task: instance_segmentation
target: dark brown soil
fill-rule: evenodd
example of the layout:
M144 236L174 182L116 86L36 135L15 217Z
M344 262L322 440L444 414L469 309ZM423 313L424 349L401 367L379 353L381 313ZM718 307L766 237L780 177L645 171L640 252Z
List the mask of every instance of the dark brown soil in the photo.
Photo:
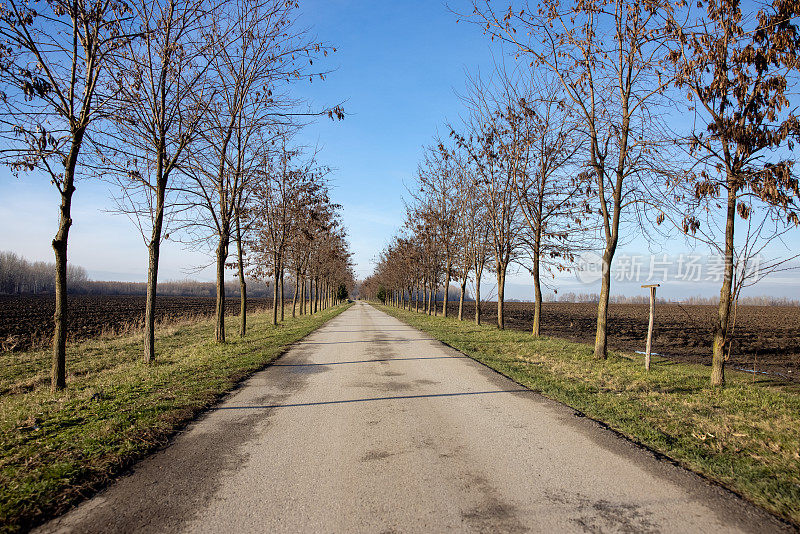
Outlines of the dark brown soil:
M68 338L72 341L94 337L104 333L117 333L127 330L141 328L144 316L145 296L122 296L68 295ZM18 350L49 343L53 331L54 295L0 295L0 342L3 350L13 349ZM186 297L162 296L157 299L157 321L166 322L195 317L213 315L215 308L215 299L206 297ZM264 298L248 298L248 311L270 307L273 300ZM239 315L239 297L226 299L226 315Z
M729 366L779 376L796 382L800 381L800 307L760 306L740 306L737 313ZM652 352L676 360L710 365L711 356L712 322L716 313L716 306L700 305L657 304ZM543 303L542 334L585 343L594 343L597 305L592 303ZM649 310L646 304L610 304L609 345L611 349L631 352L645 350ZM533 303L506 303L505 323L507 328L527 330L533 326ZM482 303L481 320L486 324L496 324L496 302ZM465 303L465 315L468 320L474 320L474 302ZM457 315L458 302L448 306L449 314Z

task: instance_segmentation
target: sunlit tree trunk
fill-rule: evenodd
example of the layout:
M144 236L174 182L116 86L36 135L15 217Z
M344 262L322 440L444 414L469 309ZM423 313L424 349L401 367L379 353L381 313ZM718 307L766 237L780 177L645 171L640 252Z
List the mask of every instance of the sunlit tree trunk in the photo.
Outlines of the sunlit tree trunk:
M305 287L305 280L301 278L298 284L299 291L298 300L298 315L303 317L304 313L304 309Z
M279 270L277 267L277 262L275 262L275 267L273 275L274 280L273 303L272 325L277 325L278 321L278 309L280 278Z
M732 302L732 287L734 263L734 227L736 212L737 189L734 179L728 176L728 192L725 234L725 248L724 259L725 263L723 283L720 292L720 299L718 307L718 315L714 330L712 361L711 386L723 387L725 383L724 369L725 355L725 350L728 340L730 313Z
M613 194L614 204L614 211L610 223L606 223L606 244L602 258L601 288L598 305L597 324L594 359L607 359L607 335L608 313L611 279L611 266L617 245L621 207L622 178L618 176L618 186Z
M461 283L460 288L460 293L458 315L458 320L463 322L463 308L466 290L467 281L466 276L464 276Z
M541 336L541 332L542 296L540 274L540 258L541 236L541 224L536 228L536 234L534 244L532 273L533 275L535 298L534 309L534 317L532 330L532 334L537 337Z
M314 278L314 286L313 303L314 301L313 309L313 313L317 313L318 309L319 299L319 278L317 277L318 278Z
M299 286L299 270L295 269L295 282L293 298L292 305L292 316L293 318L297 316L297 310Z
M235 219L236 229L237 259L238 257L238 272L240 291L240 324L239 333L240 337L246 336L247 302L247 290L243 263L244 259L241 231L241 224L240 215L237 210Z
M283 264L281 261L280 272L280 285L279 289L280 293L279 303L280 309L280 316L281 322L285 321L285 302L284 293L285 289L284 278L284 271Z
M67 245L69 229L72 223L71 214L71 201L74 190L74 163L71 168L67 166L61 198L58 231L52 243L55 256L55 305L52 368L51 375L51 391L59 390L66 387L66 375L65 366L66 362L67 310ZM73 147L73 151L77 159L77 148Z
M446 267L447 270L445 278L445 285L444 289L442 314L444 317L448 317L448 312L447 308L449 300L449 288L451 280L451 272L452 266L449 257Z
M152 363L155 359L155 314L160 246L163 225L167 177L164 172L163 165L164 156L163 149L159 151L156 171L157 175L156 194L156 204L150 242L148 244L148 274L144 323L144 336L143 359L146 364Z
M475 324L480 326L481 322L480 314L481 312L481 300L480 293L481 295L480 287L482 275L483 268L476 268L475 291L476 289L475 300Z
M498 329L504 329L504 291L506 272L506 264L499 261L497 263L497 282L498 286L497 291L498 291L497 302L497 325Z
M215 342L222 343L226 342L225 335L225 293L224 276L225 264L228 254L228 238L226 234L223 234L218 245L216 255L216 309Z

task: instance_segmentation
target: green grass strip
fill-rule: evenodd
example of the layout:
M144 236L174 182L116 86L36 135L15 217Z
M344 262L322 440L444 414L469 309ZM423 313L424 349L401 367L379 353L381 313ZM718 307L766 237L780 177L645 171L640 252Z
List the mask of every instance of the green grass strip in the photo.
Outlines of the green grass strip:
M71 345L67 355L68 389L55 395L49 392L49 351L0 353L0 532L15 532L24 530L66 509L139 459L166 443L173 434L203 410L211 406L242 379L276 359L288 347L349 307L342 305L313 315L289 319L282 325L270 326L270 312L248 315L249 332L245 338L238 338L238 317L227 318L228 344L213 343L214 323L211 319L160 328L157 337L157 361L149 366L141 363L141 336L103 338Z
M723 390L709 387L710 368L655 358L649 374L644 369L642 356L632 354L610 353L606 361L593 360L593 347L556 338L535 338L529 333L511 330L499 330L493 325L477 326L468 321L460 322L455 318L434 317L385 306L376 306L381 310L425 332L519 383L552 399L564 403L632 439L725 486L766 509L798 525L800 520L800 387L794 384L782 384L736 372L727 371L727 385Z

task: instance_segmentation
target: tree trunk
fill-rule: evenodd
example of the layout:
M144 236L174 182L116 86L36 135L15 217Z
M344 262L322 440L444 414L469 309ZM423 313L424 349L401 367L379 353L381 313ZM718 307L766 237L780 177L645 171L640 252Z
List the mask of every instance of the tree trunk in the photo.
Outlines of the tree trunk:
M603 256L603 260L601 280L601 289L598 306L596 335L594 357L596 359L607 359L607 331L608 309L611 278L610 259L612 256L613 252L610 253L607 248Z
M459 321L463 321L463 308L465 296L466 286L467 282L466 277L464 277L460 286L460 296L459 300L458 319Z
M712 360L711 385L718 387L724 386L725 382L724 372L725 350L728 341L730 313L732 302L733 260L734 244L734 227L736 212L736 202L737 188L729 176L728 181L729 186L726 218L725 237L725 250L724 259L725 263L723 283L720 292L720 299L718 307L718 317L714 329Z
M74 191L74 176L77 160L85 130L79 129L74 134L71 148L65 165L64 180L61 191L61 202L59 210L59 224L57 232L52 242L55 258L55 303L52 364L51 373L51 392L66 388L66 346L68 305L67 300L67 250L69 230L72 224L71 213L71 202Z
M481 322L480 316L481 310L480 286L482 275L482 268L480 269L476 269L476 274L475 287L476 291L475 300L475 324L480 326Z
M295 284L293 297L292 310L292 316L294 319L297 315L297 306L299 286L299 274L296 270L295 280Z
M504 289L506 272L506 266L504 263L498 262L497 267L498 271L497 272L498 294L497 299L497 328L503 330L504 328Z
M66 388L66 373L65 366L66 360L67 312L67 252L68 234L72 223L71 214L71 199L75 190L74 183L74 164L73 167L65 169L65 180L61 200L58 231L52 242L55 258L55 304L53 346L51 378L51 392ZM78 151L74 147L72 151Z
M162 158L160 158L156 168L158 177L156 195L156 208L150 242L148 246L148 274L144 323L144 336L143 359L146 364L152 363L155 359L155 342L154 338L155 328L155 315L158 272L160 252L160 244L163 225L165 197L167 181L167 177L164 175Z
M298 316L303 316L304 312L303 306L304 294L304 283L305 283L304 279L300 279L298 283L298 288L299 292L298 299Z
M157 283L157 274L159 262L160 244L160 227L157 236L156 226L160 226L157 215L148 250L148 276L146 294L146 301L144 323L144 346L143 357L144 363L149 364L155 360L155 342L154 338L155 324L155 314Z
M278 269L276 268L273 275L274 280L273 303L272 325L275 326L278 322L278 309L279 289L280 277Z
M533 336L538 337L541 335L540 328L542 308L542 296L540 274L540 260L538 250L534 250L533 267L533 276L535 297L534 310L534 315L532 331Z
M241 233L241 226L240 215L237 209L236 220L236 238L237 248L238 272L240 291L240 322L239 335L243 338L246 334L246 323L247 313L246 309L247 299L247 290L243 264L244 256Z
M285 286L284 281L284 270L282 261L279 268L280 274L279 300L280 312L280 318L281 322L285 322L284 289Z
M247 313L246 309L247 303L247 292L246 283L243 278L240 278L240 316L241 320L240 324L239 333L240 337L245 337L246 333L246 325Z
M448 260L447 271L445 279L445 283L443 299L443 311L442 316L447 317L448 312L447 308L449 300L449 289L451 278L451 264Z
M217 249L216 258L217 256L216 285L216 309L215 342L222 343L226 342L225 329L225 289L224 280L225 264L228 254L228 238L224 234L220 239Z

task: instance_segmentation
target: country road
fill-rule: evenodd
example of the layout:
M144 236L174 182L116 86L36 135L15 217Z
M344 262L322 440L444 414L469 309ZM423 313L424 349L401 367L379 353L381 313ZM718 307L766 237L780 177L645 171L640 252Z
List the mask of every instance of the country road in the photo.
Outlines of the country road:
M691 473L662 460L564 406L537 395L361 301L291 349L273 365L254 375L222 403L179 434L170 446L136 465L132 472L68 514L41 527L40 532L572 532L772 532L788 528L768 514Z

